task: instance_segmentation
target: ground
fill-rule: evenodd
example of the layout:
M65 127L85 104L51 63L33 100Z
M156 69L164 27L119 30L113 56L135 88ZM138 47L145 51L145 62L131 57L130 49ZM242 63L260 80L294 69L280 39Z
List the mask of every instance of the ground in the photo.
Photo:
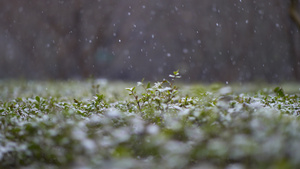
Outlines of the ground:
M212 168L240 169L255 168L276 168L280 169L295 168L300 165L300 125L299 116L300 110L299 85L290 83L278 85L262 84L185 84L177 81L180 76L175 72L168 80L151 83L147 83L143 81L136 83L112 82L102 79L95 79L83 81L24 81L8 80L0 82L0 168L129 168Z

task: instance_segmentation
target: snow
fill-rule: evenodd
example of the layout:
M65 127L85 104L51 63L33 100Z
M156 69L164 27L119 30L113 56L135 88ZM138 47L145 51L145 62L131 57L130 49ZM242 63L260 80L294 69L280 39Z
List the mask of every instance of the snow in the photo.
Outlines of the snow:
M152 125L148 125L146 129L147 133L152 134L150 135L155 135L159 133L160 130L158 126L154 124L150 124Z

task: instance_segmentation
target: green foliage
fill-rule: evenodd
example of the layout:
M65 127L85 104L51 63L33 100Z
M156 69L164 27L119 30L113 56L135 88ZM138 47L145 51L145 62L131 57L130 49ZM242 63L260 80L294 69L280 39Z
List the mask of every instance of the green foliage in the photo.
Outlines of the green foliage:
M148 82L145 86L142 79L142 81L137 83L137 86L141 86L143 88L144 92L140 93L140 95L137 94L137 90L136 87L129 88L125 88L131 93L128 95L133 96L135 104L137 105L138 111L143 112L150 110L156 111L160 110L161 111L167 111L171 108L177 105L173 104L179 102L178 89L173 83L174 83L175 79L178 79L182 76L180 76L178 71L176 71L171 75L168 76L172 78L171 82L165 79L161 82L157 82L152 85L152 87L150 82Z
M60 91L61 95L51 95L61 88L47 86L47 90L36 91L36 87L31 89L35 95L28 96L26 86L23 94L19 91L18 97L0 101L0 168L75 168L79 166L89 168L223 168L295 168L300 165L300 149L299 138L300 123L299 119L300 101L297 93L289 94L284 92L282 88L264 89L255 93L236 93L234 88L217 84L208 86L200 85L182 90L175 85L175 81L181 77L178 70L169 76L170 80L164 80L153 83L138 82L136 87L126 88L117 84L107 86L99 85L94 81L92 88L96 86L97 90L84 89L91 84L81 84L83 92L78 85L68 84L69 88L64 88Z
M274 91L277 95L281 97L285 97L285 95L283 89L280 87L276 87L274 90Z

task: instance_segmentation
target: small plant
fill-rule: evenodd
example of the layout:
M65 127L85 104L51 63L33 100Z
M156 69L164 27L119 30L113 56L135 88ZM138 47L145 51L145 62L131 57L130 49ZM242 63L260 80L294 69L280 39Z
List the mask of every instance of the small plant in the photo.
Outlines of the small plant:
M139 112L141 112L148 108L153 108L156 110L160 110L165 111L169 109L170 104L176 103L179 99L178 94L178 88L174 84L175 79L178 79L182 77L179 75L179 71L175 71L171 74L168 76L171 77L171 81L164 79L164 80L160 82L156 82L151 87L151 83L149 81L146 86L143 79L141 82L137 82L137 86L141 86L142 87L144 91L140 94L137 93L137 91L136 87L129 88L125 88L130 92L129 95L134 97L134 101L135 103Z
M284 90L280 87L276 87L273 91L278 95L276 96L285 97L285 95Z

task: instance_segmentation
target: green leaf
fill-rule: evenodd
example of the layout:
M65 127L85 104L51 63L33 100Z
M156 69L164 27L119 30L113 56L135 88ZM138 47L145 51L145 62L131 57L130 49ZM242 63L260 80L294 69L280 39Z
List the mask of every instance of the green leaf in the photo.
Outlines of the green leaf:
M81 103L76 99L74 99L74 102L78 104Z
M40 102L40 98L41 97L37 96L34 98L39 102Z
M284 90L280 87L276 87L274 90L274 92L278 95L276 96L285 97Z
M103 100L104 96L103 94L99 95L100 94L96 94L97 98L98 102L99 101Z
M148 81L147 88L147 89L151 87L150 81L149 83Z
M176 76L180 75L179 74L179 70L175 71L172 73Z

